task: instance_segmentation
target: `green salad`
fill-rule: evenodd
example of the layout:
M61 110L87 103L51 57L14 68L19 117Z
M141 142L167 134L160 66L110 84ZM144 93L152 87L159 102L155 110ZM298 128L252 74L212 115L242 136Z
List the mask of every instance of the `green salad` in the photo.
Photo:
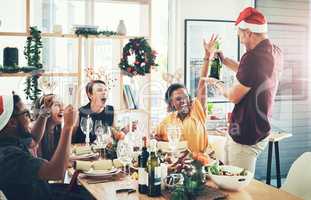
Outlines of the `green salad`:
M216 163L210 166L205 166L205 171L213 175L230 176L246 176L247 174L247 173L246 169L244 169L239 173L235 173L225 170L220 166L218 165L220 164Z

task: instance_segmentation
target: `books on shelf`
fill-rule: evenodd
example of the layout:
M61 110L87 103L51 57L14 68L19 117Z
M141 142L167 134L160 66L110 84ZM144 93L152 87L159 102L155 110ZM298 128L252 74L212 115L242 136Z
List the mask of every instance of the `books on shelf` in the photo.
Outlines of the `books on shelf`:
M135 92L133 88L133 87L129 86L131 85L125 84L123 89L123 93L126 106L129 109L138 109L138 102L136 97L137 97Z

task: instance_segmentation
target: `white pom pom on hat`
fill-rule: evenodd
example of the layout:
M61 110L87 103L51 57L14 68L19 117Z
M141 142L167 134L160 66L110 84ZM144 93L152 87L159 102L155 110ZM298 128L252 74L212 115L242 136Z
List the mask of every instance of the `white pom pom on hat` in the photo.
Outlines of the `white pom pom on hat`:
M0 95L0 131L4 128L10 119L12 115L13 111L14 103L13 99L13 95Z
M235 25L242 29L248 29L252 32L257 33L266 33L268 30L267 25L267 21L264 15L260 12L254 8L250 7L246 7L242 12L241 11L235 23Z

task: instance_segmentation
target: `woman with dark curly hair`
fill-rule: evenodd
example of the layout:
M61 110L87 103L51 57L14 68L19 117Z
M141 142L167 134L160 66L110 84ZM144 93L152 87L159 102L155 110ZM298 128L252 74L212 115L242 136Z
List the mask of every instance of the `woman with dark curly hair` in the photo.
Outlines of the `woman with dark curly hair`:
M181 139L188 142L188 148L193 152L198 152L204 153L208 145L208 137L205 128L206 116L206 91L207 89L206 80L208 73L208 68L210 59L213 58L215 50L215 46L217 38L213 35L208 43L204 41L204 46L205 52L204 61L203 65L201 69L201 75L197 90L197 95L192 101L185 86L181 84L177 83L170 85L167 90L165 94L165 99L168 105L168 111L170 112L167 117L163 120L157 128L155 136L157 140L168 141L167 132L167 128L170 124L178 122L182 125L182 130Z

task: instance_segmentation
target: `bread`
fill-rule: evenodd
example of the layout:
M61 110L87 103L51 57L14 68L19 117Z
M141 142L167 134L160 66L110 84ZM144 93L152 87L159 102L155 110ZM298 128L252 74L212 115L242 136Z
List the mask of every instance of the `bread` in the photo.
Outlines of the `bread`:
M118 159L114 159L113 162L113 164L115 168L119 168L123 167L123 163Z
M110 160L97 160L99 161L94 161L93 164L93 169L96 170L111 170L113 166L112 163L112 161Z
M89 171L90 170L92 166L92 162L88 161L83 161L77 160L76 163L76 170L87 171Z
M73 151L75 154L76 155L80 155L92 153L91 147L89 146L78 146L80 147L75 147Z

